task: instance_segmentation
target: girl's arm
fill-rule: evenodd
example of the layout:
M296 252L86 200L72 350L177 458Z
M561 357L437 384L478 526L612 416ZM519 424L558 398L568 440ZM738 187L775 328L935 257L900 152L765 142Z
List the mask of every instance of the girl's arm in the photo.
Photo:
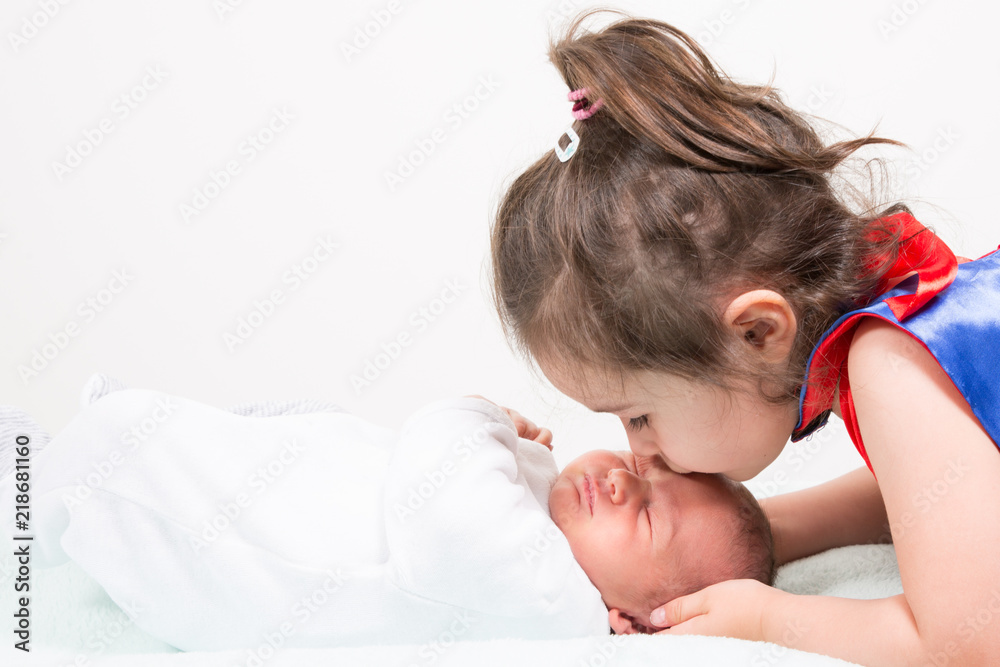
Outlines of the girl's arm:
M885 508L876 480L867 468L860 468L828 482L803 490L762 499L760 503L770 521L775 543L776 560L779 565L832 548L852 544L865 544L891 541Z
M859 426L884 499L905 594L882 600L846 600L835 598L795 596L752 581L725 582L671 602L664 609L668 634L712 634L765 640L870 665L991 665L1000 653L1000 451L975 418L964 398L927 350L903 332L886 323L870 320L860 326L851 347L848 363Z
M995 663L1000 643L1000 451L975 418L967 401L928 351L906 333L877 319L861 324L851 347L848 363L858 421L886 506L907 603L920 644L920 659L927 663L931 656L955 658L952 664L973 665Z

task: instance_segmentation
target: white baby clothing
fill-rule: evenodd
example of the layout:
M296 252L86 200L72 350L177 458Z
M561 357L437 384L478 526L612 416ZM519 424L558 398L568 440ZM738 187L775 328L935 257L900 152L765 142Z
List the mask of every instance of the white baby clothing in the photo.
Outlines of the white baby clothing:
M607 609L548 514L548 495L558 471L546 447L517 436L513 423L500 408L483 399L465 398L435 402L412 415L398 434L343 411L251 418L157 391L127 389L107 394L86 407L31 460L32 563L40 567L74 559L147 632L183 650L212 650L277 643L291 647L433 642L437 639L561 638L608 633ZM14 506L13 476L0 480L0 507ZM13 533L12 519L5 517L7 532Z

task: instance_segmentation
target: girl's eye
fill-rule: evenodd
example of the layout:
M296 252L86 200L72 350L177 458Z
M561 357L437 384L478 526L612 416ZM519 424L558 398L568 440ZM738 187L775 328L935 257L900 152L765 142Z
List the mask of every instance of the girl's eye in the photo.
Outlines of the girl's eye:
M630 430L637 431L648 425L648 415L641 415L640 417L634 418L630 418L628 422L627 426Z

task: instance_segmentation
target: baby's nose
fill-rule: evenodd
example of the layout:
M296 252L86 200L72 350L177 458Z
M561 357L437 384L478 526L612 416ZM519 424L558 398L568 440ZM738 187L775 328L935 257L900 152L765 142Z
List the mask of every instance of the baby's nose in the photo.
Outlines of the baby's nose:
M625 469L613 469L609 471L607 479L609 496L613 504L619 505L628 501L630 497L641 493L641 480L630 471Z

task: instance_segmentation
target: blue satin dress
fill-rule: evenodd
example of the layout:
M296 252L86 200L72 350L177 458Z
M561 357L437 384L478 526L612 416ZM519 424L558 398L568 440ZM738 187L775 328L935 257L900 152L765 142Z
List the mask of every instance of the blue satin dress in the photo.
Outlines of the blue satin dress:
M893 300L905 299L917 292L920 276L914 275L883 294L869 306L846 313L823 335L810 357L806 381L800 395L800 419L792 438L795 442L809 435L825 424L831 411L833 388L839 385L841 390L841 412L855 445L871 469L861 437L849 392L843 390L848 386L846 356L855 328L864 317L877 317L905 331L924 346L935 358L966 400L983 428L1000 448L1000 249L976 260L957 265L953 281L934 288L934 294L914 311L897 318L900 309L891 307ZM821 381L810 382L810 374L815 372Z

